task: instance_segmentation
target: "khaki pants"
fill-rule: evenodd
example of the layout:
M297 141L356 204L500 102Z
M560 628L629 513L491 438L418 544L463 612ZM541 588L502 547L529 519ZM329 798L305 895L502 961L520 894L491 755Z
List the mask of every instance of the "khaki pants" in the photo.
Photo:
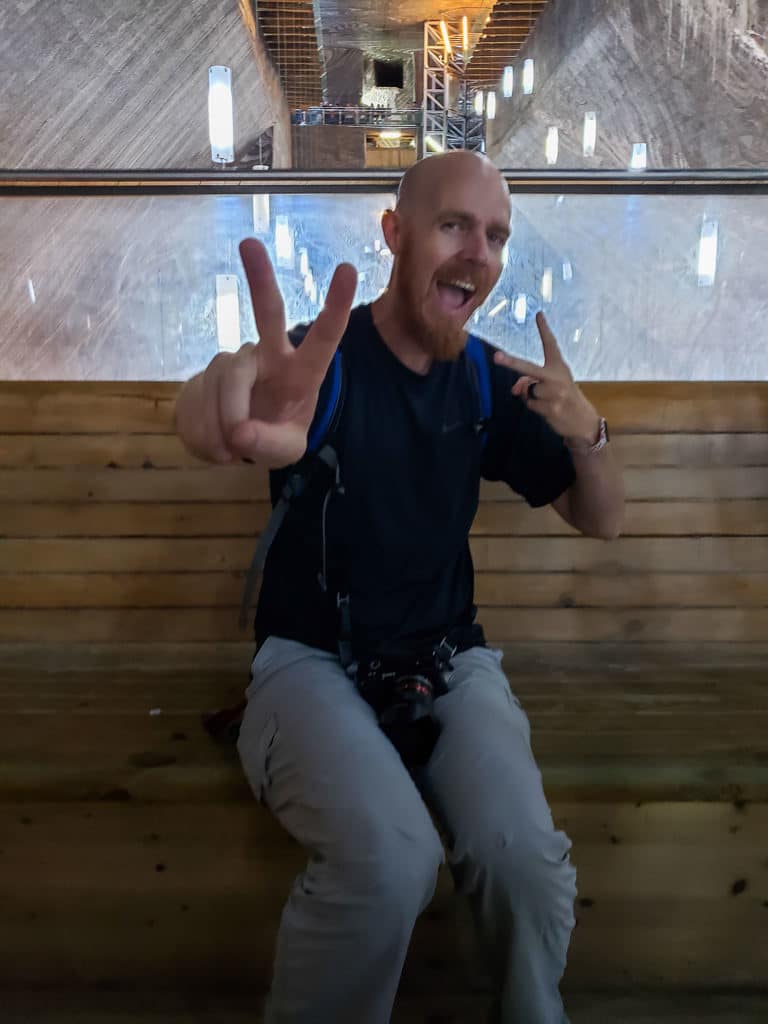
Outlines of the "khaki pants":
M497 992L492 1021L508 1024L568 1024L558 988L574 923L575 871L569 861L570 841L554 827L531 750L529 724L501 669L501 653L479 646L456 656L447 691L434 705L442 731L430 763L412 779L336 657L295 642L271 637L256 654L238 749L251 788L309 854L307 868L295 882L281 918L267 1024L388 1024L415 919L431 900L445 851L427 807L440 825L457 891L470 900L482 954Z

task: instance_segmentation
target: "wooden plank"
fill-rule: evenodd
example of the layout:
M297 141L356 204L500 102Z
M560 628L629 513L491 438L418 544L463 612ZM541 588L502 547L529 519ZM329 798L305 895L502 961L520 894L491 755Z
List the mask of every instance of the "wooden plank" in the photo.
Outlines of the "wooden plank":
M248 567L255 545L252 537L222 539L213 546L208 538L174 538L170 539L148 538L129 538L0 540L0 565L4 572L17 573L27 572L36 567L52 572L81 572L87 567L90 572L179 571L241 571Z
M19 502L182 501L206 502L264 500L269 497L266 475L253 467L241 464L234 466L206 466L168 470L138 469L0 469L0 502L11 503ZM626 469L623 476L628 500L768 499L768 467L714 467L710 469L661 467L645 469ZM482 500L505 501L520 500L504 483L483 483L481 493Z
M103 469L91 470L61 469L39 470L0 470L0 502L12 503L17 502L76 501L80 502L123 501L173 501L218 502L224 495L230 501L264 500L269 498L266 474L252 466L240 464L235 466L201 466L189 469L161 470Z
M13 503L0 506L0 532L6 537L22 538L85 537L188 537L192 536L218 538L241 536L254 537L267 522L271 508L267 501L158 502L67 502ZM623 536L768 536L768 500L661 501L627 502ZM473 536L577 536L576 532L550 508L532 509L522 502L481 501L472 529Z
M0 468L73 468L96 467L143 468L150 464L155 468L175 468L200 466L200 461L186 451L178 438L170 434L126 434L114 433L92 434L0 434Z
M27 1024L50 1024L50 1007L56 1005L56 1024L222 1024L253 1024L258 995L252 991L178 992L159 991L148 994L126 991L112 992L56 990L43 993L33 990L4 992L4 1001L10 1020ZM593 1024L610 1021L625 1024L741 1024L763 1024L768 1017L768 996L739 992L729 994L661 991L636 993L572 990L565 981L565 1002L571 1024ZM410 993L406 986L400 991L391 1024L475 1024L485 1018L487 998L481 991L445 991L442 977L430 994Z
M124 641L174 643L187 641L214 642L225 640L235 641L250 633L239 631L235 609L211 609L207 608L169 609L162 613L157 609L119 609L78 609L70 611L48 610L0 610L0 643L28 640L45 635L48 640L61 643L105 643L111 639Z
M592 383L583 385L584 392L613 426L616 433L651 433L690 432L709 433L732 432L766 432L768 428L768 383L632 382L628 383Z
M550 609L545 613L530 610L485 608L478 614L489 636L503 642L548 639L567 642L577 641L642 643L647 642L760 642L768 635L768 608L656 610L638 609L608 611L600 609ZM6 614L34 615L38 613L11 613Z
M172 433L173 408L180 385L173 383L143 382L0 382L0 434L53 433Z
M508 537L473 537L470 543L477 571L549 573L554 572L587 572L615 577L627 573L679 572L683 573L740 572L758 573L768 571L768 546L758 537L628 537L609 542L577 537L555 537L529 538L523 543L511 543ZM3 572L19 574L41 571L53 573L88 572L179 572L242 571L248 567L255 545L254 537L222 537L212 544L209 537L91 538L68 537L60 538L0 539L0 564Z
M267 978L279 908L302 857L266 816L251 805L42 804L3 805L3 849L2 898L0 983L29 984L43 976L49 984L105 982L146 985L172 977L197 985L234 983L239 978ZM768 806L688 803L644 805L554 805L555 820L572 836L579 881L578 925L569 956L569 981L587 985L615 975L623 984L674 983L681 985L758 984L768 970L768 947L760 940L765 924L766 879L763 865L768 823ZM429 991L434 985L434 972L422 973L428 956L449 969L458 965L453 926L466 929L466 921L456 917L447 872L443 872L437 898L420 923L410 959L409 984ZM741 879L747 884L734 896L734 882Z
M702 536L706 535L757 536L768 536L768 500L743 500L705 499L694 501L628 501L625 508L625 518L622 530L622 536ZM532 509L524 503L491 501L487 500L480 503L472 531L476 536L576 536L576 531L565 523L551 507Z
M561 730L581 728L580 716L591 715L644 729L653 718L666 720L666 727L683 729L690 723L693 735L719 717L725 729L729 722L748 712L758 722L768 711L768 684L763 666L743 668L722 665L718 667L682 665L671 657L650 672L607 664L587 670L544 671L518 665L513 654L504 662L514 690L526 710L544 727ZM206 706L241 698L248 677L252 648L237 662L233 661L217 671L215 664L205 669L181 662L170 667L133 667L129 648L122 647L99 670L85 664L79 672L70 667L40 672L36 666L0 669L0 710L4 716L23 715L127 716L143 719L152 707L159 705L165 713L195 715ZM68 741L76 747L79 741L77 729Z
M244 582L244 572L212 573L188 573L177 574L152 573L114 574L66 574L0 575L0 608L229 608L238 609Z
M560 798L615 799L764 799L768 798L768 762L764 757L764 739L768 726L768 685L762 663L740 670L734 665L681 665L670 659L645 674L609 664L587 670L566 669L553 674L522 668L511 655L505 666L531 723L534 748L549 792ZM214 745L202 728L201 713L240 701L247 681L250 652L218 669L213 661L207 671L185 663L160 671L150 663L142 672L131 665L129 649L123 647L97 670L75 661L68 672L60 660L52 672L7 667L0 672L0 773L3 799L99 799L115 792L136 800L195 801L232 799L246 794L235 751Z
M616 451L623 467L654 466L701 467L754 465L763 466L768 465L768 436L764 433L746 434L742 433L698 434L671 433L667 434L630 434L618 435L615 439Z
M761 467L714 467L704 470L697 468L652 467L648 468L627 468L622 471L627 500L667 500L768 498L768 469ZM508 501L514 499L514 494L506 484L484 482L481 487L481 498L485 500Z
M73 432L172 433L173 407L180 385L174 383L82 382L3 382L0 386L0 433ZM768 431L768 384L761 382L643 382L621 383L593 382L582 385L584 392L609 420L615 433L713 433L732 432L759 433Z
M547 573L552 572L589 571L608 575L632 572L762 572L768 570L768 548L760 539L747 537L659 537L655 538L625 537L609 542L578 537L530 539L521 544L510 543L509 538L473 537L470 544L476 570L514 571Z
M202 701L194 713L175 713L161 707L162 714L150 716L147 707L141 715L11 715L4 730L1 795L4 801L38 800L67 802L80 800L164 803L207 803L252 799L233 748L221 749L200 729L200 712L220 705ZM759 802L768 799L768 770L764 757L765 715L752 727L746 711L734 729L718 731L713 714L706 730L696 731L696 718L678 729L654 729L661 716L646 722L636 716L636 727L618 728L590 713L579 718L570 733L549 729L549 719L532 711L533 746L549 799L592 801L722 800ZM40 759L41 740L49 741L45 760ZM80 730L79 747L68 731ZM226 702L229 707L238 699L231 693Z
M254 540L267 523L272 508L267 501L222 502L145 502L65 502L9 504L0 508L0 533L6 537L22 538L93 537L209 537L218 542L221 538L242 536ZM732 520L743 523L743 530L729 529L728 532L758 532L761 507L754 510L750 508L742 509Z
M157 468L199 467L200 461L186 452L178 438L171 434L128 434L114 433L92 434L49 434L0 434L0 468L19 468L106 467L112 464L122 468L141 468L148 462ZM768 434L671 434L635 434L617 435L613 442L619 459L624 467L697 467L768 466Z
M714 467L704 470L684 467L678 468L626 469L623 473L626 495L629 500L667 500L768 498L768 469L761 467Z
M517 608L563 608L578 607L607 608L768 608L768 573L664 573L648 574L638 573L609 576L586 573L505 573L479 572L475 580L475 600L482 606ZM178 573L62 573L0 574L0 608L38 608L61 609L84 608L239 608L245 575L241 572Z
M610 610L587 608L524 609L481 608L479 615L491 643L507 644L517 642L623 642L636 644L667 642L760 643L768 636L768 608L685 609L679 610L631 609ZM0 609L0 643L29 642L44 635L48 641L60 643L157 642L163 643L236 641L245 635L238 630L236 609L180 608L164 610L141 608L95 608L67 610L47 609Z
M632 690L653 687L655 680L684 679L690 671L699 679L719 684L723 679L744 678L747 673L758 673L763 680L768 659L768 643L650 643L641 645L573 643L546 641L538 643L522 642L501 645L507 669L517 675L527 673L541 681L559 681L570 687L570 677L581 677L587 681L605 678L616 672ZM213 671L221 675L240 675L247 670L253 655L253 641L245 637L233 643L126 643L116 639L104 644L73 645L51 643L39 637L32 642L18 642L0 645L0 678L10 673L33 674L43 679L65 680L79 677L84 673L108 671L114 673L117 665L139 677L147 673L177 674L191 672Z
M76 645L51 644L40 638L32 644L16 643L0 645L0 674L19 672L36 674L41 678L57 678L78 677L90 672L115 671L116 666L122 666L139 678L147 672L163 673L196 672L211 670L223 676L247 671L253 656L254 642L245 637L237 642L220 644L212 643L159 644L155 643L125 644L114 640L108 644ZM756 656L756 664L763 665L767 656L759 649ZM574 663L578 660L574 652L568 652ZM718 658L710 657L709 662L716 662Z
M0 791L3 800L84 800L114 799L201 803L250 797L233 747L220 748L202 729L201 713L240 702L247 681L244 677L238 686L221 687L216 694L193 691L179 710L180 699L159 688L143 702L104 712L86 691L77 704L52 713L44 708L4 712ZM665 710L663 704L610 711L610 706L569 701L566 696L557 703L550 697L545 711L533 701L524 702L531 725L535 755L551 798L584 800L733 799L765 800L768 796L768 769L763 754L768 715L747 707L724 711L714 705L703 712L682 707ZM44 742L46 756L39 756Z
M669 608L768 608L768 573L753 574L737 573L683 573L625 574L617 578L583 573L500 573L482 572L475 576L475 599L482 606L528 607ZM0 579L0 605L3 598ZM37 600L46 598L43 590Z

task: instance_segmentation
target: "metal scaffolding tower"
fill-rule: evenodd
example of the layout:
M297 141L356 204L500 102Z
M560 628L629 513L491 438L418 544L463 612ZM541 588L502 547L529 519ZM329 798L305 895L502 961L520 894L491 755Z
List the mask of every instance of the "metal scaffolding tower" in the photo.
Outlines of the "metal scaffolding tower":
M423 124L422 139L422 156L451 149L467 149L485 152L485 132L484 117L473 112L474 91L465 76L469 56L464 47L465 39L460 21L446 20L424 22Z

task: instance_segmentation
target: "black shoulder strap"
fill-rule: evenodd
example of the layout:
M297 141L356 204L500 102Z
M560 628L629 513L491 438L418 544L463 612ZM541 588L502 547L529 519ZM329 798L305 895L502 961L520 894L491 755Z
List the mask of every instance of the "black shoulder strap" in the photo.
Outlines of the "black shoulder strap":
M339 422L346 390L346 379L341 352L337 349L330 368L330 390L321 413L315 416L315 421L308 437L307 450L290 475L261 535L247 572L240 605L239 624L241 630L246 629L248 616L259 577L263 570L269 550L292 504L305 490L311 475L318 462L328 468L334 475L338 476L338 459L333 444L333 436Z

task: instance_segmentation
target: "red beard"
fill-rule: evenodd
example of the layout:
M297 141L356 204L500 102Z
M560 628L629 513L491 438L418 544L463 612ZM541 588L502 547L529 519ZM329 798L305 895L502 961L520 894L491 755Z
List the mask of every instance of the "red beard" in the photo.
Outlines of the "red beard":
M398 260L398 286L400 311L411 333L418 337L424 349L437 361L452 361L458 358L466 345L466 333L463 326L459 326L448 316L442 317L435 315L432 322L428 321L422 311L423 296L418 293L414 282L418 280L418 261L415 255L414 248L409 241L404 241Z

